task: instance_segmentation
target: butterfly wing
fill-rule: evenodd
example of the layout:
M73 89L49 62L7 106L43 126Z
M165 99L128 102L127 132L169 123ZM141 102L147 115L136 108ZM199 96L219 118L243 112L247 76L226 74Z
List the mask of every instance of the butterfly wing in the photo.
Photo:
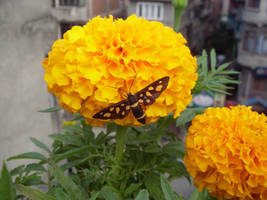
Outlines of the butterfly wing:
M137 98L139 103L146 105L150 105L154 103L156 98L158 98L163 91L167 88L169 80L169 76L166 76L152 83L146 87L135 94L135 95Z
M130 111L130 107L128 99L124 100L123 100L115 104L108 106L110 107L105 108L94 115L93 118L104 119L102 120L113 119L121 119L128 115Z

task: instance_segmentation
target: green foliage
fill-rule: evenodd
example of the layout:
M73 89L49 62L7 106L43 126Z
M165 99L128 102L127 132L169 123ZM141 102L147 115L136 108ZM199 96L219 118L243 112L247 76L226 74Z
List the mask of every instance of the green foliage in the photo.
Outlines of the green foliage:
M161 182L161 186L164 194L165 199L170 200L182 200L184 199L180 196L179 198L176 194L171 187L167 180L164 176L165 175L161 175L160 178Z
M3 161L3 166L1 171L0 182L0 199L3 200L15 200L16 198L16 192L13 185L10 173L9 172L7 169L6 165Z
M226 90L234 88L227 86L227 84L239 84L239 81L233 80L230 75L240 74L239 73L239 72L234 71L225 69L231 64L229 63L225 63L219 66L216 66L216 54L214 48L210 53L210 71L208 67L209 66L209 62L207 53L204 49L202 52L202 55L197 58L198 66L198 80L195 87L192 92L193 94L197 94L204 90L226 94L231 95Z
M199 192L197 188L192 192L192 193L189 199L190 200L217 200L217 199L211 196L210 195L208 191L209 190L204 190L201 192Z
M20 194L20 198L24 196L33 200L40 200L44 199L53 200L130 200L181 200L184 198L176 194L167 181L183 177L192 182L183 162L186 152L183 141L179 138L177 132L174 133L170 131L170 126L175 125L180 128L179 133L186 132L185 125L191 122L196 115L204 112L204 108L187 108L177 119L173 119L173 115L161 118L155 123L140 127L123 127L119 126L114 123L108 123L102 131L96 133L91 126L85 123L85 119L80 114L75 114L75 118L76 124L69 125L62 128L61 133L55 133L48 136L53 140L51 147L49 147L41 141L35 138L29 138L43 153L35 152L29 152L10 157L8 160L23 159L30 159L35 161L26 165L21 165L8 172L4 163L0 180L0 197L9 195L9 199L17 199L11 177L12 176L14 181L15 187ZM210 53L210 61L208 59L207 52L203 51L202 56L198 58L199 69L198 67L199 78L196 87L192 92L195 94L204 90L226 93L225 89L229 89L226 84L235 84L239 82L230 79L230 75L237 73L226 69L229 64L216 66L216 54L213 49ZM201 194L196 190L191 195L190 200L214 200L205 189ZM31 186L41 185L49 191L45 193L31 187ZM59 110L59 106L54 108L46 109L39 112L53 112ZM49 179L43 179L45 174ZM168 176L167 180L164 175ZM210 62L210 70L208 66Z
M45 151L49 155L45 155L35 152L30 152L11 157L7 160L22 159L35 159L37 162L19 166L12 170L11 173L15 179L15 183L25 186L29 186L43 184L49 189L48 194L57 199L63 198L76 199L94 199L124 199L147 198L147 192L150 199L164 199L164 194L161 186L160 173L168 173L170 179L182 177L189 179L189 175L185 169L183 162L179 161L185 154L184 143L172 133L168 131L169 124L175 121L171 117L159 120L159 122L142 127L128 127L127 132L123 154L118 159L117 144L113 142L116 138L114 131L124 131L119 126L113 123L107 124L106 130L96 134L90 125L87 125L83 119L79 120L76 125L70 125L63 128L61 133L49 135L54 141L51 148L35 138L30 139L36 146ZM48 174L48 182L41 178L43 173ZM24 191L22 194L27 195ZM65 174L69 172L68 176Z
M37 112L45 113L54 112L58 111L62 109L60 106L56 106L56 107L47 108L47 109L40 110Z
M57 200L56 198L50 195L46 194L42 192L37 189L30 187L22 185L17 185L15 186L17 190L17 191L21 192L20 193L33 200Z

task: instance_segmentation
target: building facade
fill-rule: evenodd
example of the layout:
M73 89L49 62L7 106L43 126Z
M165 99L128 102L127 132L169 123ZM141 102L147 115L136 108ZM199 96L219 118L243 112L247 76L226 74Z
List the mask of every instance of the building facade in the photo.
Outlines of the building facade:
M216 23L217 23L220 17L220 10L221 0L189 0L181 21L180 25L179 30L187 40L190 48L192 52L196 54L201 52L204 46L205 38L214 32ZM127 11L127 16L135 14L140 17L150 20L154 20L159 21L168 26L173 27L174 23L174 16L175 12L171 0L128 0Z
M267 101L267 1L263 0L246 0L245 8L244 9L242 19L242 35L238 47L238 55L237 60L241 67L241 72L240 77L241 83L239 86L238 94L238 98L239 102L249 105L251 105L250 102L254 102L257 111L264 112L266 113L267 107L264 106Z

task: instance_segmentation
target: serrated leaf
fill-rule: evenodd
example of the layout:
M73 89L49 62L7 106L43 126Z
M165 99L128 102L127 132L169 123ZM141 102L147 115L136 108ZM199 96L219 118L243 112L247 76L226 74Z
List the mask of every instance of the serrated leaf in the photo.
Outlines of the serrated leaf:
M62 109L60 106L56 106L56 107L47 108L47 109L40 110L37 112L45 113L54 112L58 111Z
M16 192L13 185L11 176L6 166L5 162L3 162L2 171L1 169L0 186L0 196L1 200L15 200L16 198Z
M49 195L42 192L37 189L26 186L20 185L15 185L16 190L17 190L22 194L27 197L33 200L58 200L54 197Z
M211 67L211 71L215 72L213 71L215 71L216 63L216 53L214 49L212 49L210 53L210 59Z
M149 194L147 190L141 190L136 197L135 200L149 200Z
M148 174L145 176L144 183L146 187L149 192L150 195L156 200L163 200L164 198L161 187L160 183L160 179L159 175L153 174Z
M88 199L88 197L87 193L82 191L81 188L80 188L74 183L70 177L65 175L63 170L62 170L58 167L54 165L48 168L50 169L52 176L53 174L55 178L58 182L65 190L68 194L71 199L71 200L75 200Z
M18 159L34 159L43 161L47 161L47 158L43 155L37 152L26 152L28 153L19 154L19 155L8 158L8 161Z
M173 189L171 187L167 180L164 176L164 175L161 174L160 177L161 182L161 186L165 199L170 200L179 200L179 198L175 193Z
M105 200L120 200L119 196L114 192L114 189L109 186L105 186L101 189L101 193Z
M60 188L56 188L55 191L55 195L57 199L58 200L71 200L67 194Z
M47 146L48 145L46 145L42 142L35 138L31 137L30 136L30 140L38 147L44 150L49 153L51 153L51 152Z

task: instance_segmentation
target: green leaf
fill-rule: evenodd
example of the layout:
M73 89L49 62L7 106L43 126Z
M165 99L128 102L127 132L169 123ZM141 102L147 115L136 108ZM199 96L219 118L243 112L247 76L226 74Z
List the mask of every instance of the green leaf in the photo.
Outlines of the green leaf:
M152 174L148 174L145 176L144 183L146 187L149 192L150 195L156 200L163 200L164 198L161 187L160 182L160 180L159 175L154 174L150 173Z
M177 157L175 156L180 155L179 157L183 158L186 153L185 146L184 148L184 143L181 141L170 141L170 142L163 146L162 151L173 157Z
M34 159L43 161L47 161L47 158L43 155L39 153L35 152L29 152L27 153L19 154L19 155L8 158L8 161L18 159Z
M49 137L55 140L58 140L64 142L68 144L71 144L77 146L81 146L83 145L83 141L82 143L81 139L78 138L77 135L63 134L52 134L50 135L49 136Z
M30 140L38 147L44 150L49 153L51 153L51 152L47 146L48 145L46 145L42 142L35 138L31 137L30 136Z
M22 173L25 166L26 165L21 165L11 170L10 173L11 176L17 175Z
M23 176L19 183L24 184L22 185L28 186L37 185L44 184L44 181L43 183L41 176L37 173L32 174L27 176Z
M219 66L218 67L216 71L216 73L222 72L224 70L232 63L228 62L226 63L225 63Z
M202 61L201 59L202 63L201 61L202 69L202 71L205 77L207 75L208 71L208 64L207 53L204 49L202 52Z
M42 164L36 163L31 163L27 165L24 171L28 172L35 171L39 171L46 172L46 170L43 166Z
M33 200L58 200L54 197L49 195L42 192L37 189L26 186L20 185L15 185L16 191L17 189L20 193Z
M127 196L131 194L139 188L142 184L143 183L133 183L125 190L124 195Z
M58 167L55 165L52 166L54 167L49 167L50 170L52 175L54 175L54 176L58 182L65 190L68 194L71 200L75 200L88 199L88 195L77 186L70 177L65 175L63 170L62 170Z
M105 186L101 189L101 193L105 200L120 200L119 196L117 194L112 187L109 186Z
M175 193L169 184L167 180L164 176L164 175L161 174L160 177L161 182L161 186L164 196L166 200L178 200L180 199Z
M16 192L13 185L11 176L7 169L5 162L3 162L3 166L1 171L0 184L0 199L3 200L15 200L16 198Z
M134 199L137 200L149 200L149 194L147 190L141 190L138 194L136 198Z
M62 109L60 106L55 106L57 107L53 107L41 110L37 111L43 113L54 112L58 111Z
M185 124L189 122L194 118L196 114L199 114L204 112L205 108L200 107L198 108L188 108L180 114L180 115L176 120L176 126L180 126Z
M211 71L214 72L216 67L216 53L214 49L212 49L210 53L210 59L211 67Z
M99 196L100 192L96 192L94 193L93 193L89 200L97 200L95 199Z
M86 152L94 147L87 145L89 146L85 146L78 148L72 149L63 153L55 155L53 158L57 162L64 159L69 158L73 156L78 155L82 153Z
M67 194L60 188L56 188L55 191L55 195L57 199L58 200L71 200Z
M221 75L229 75L240 74L240 72L239 71L227 70L223 70L225 71L221 71L220 74Z

